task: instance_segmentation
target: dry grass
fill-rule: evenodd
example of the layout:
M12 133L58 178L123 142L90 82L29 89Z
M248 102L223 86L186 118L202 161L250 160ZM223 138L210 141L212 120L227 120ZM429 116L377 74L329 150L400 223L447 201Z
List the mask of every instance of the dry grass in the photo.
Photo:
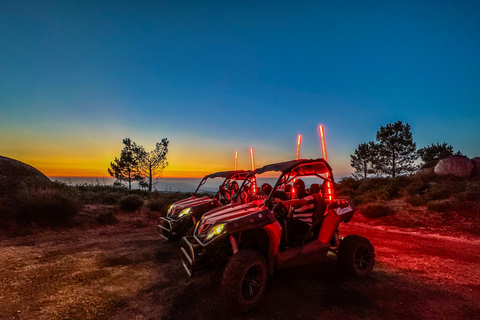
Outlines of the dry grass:
M269 282L265 296L257 309L246 315L234 315L222 307L218 292L223 268L204 268L191 280L180 265L178 244L160 240L155 230L156 220L147 210L133 214L117 213L118 223L114 225L82 227L61 231L45 231L29 236L0 239L0 319L207 319L213 316L217 319L302 319L306 318L331 319L367 318L371 319L438 318L441 314L450 319L466 319L478 314L479 310L475 294L480 294L480 290L471 283L478 278L478 273L466 274L465 269L478 270L479 260L474 248L470 250L471 242L461 242L461 248L455 252L431 248L435 239L412 240L408 234L404 238L395 238L403 233L381 232L377 229L360 224L353 233L366 233L377 249L377 263L372 278L360 280L346 278L340 274L334 256L330 256L326 262L279 272ZM432 269L428 261L445 266L440 270ZM341 227L355 228L355 221ZM90 208L91 212L102 210L99 206ZM436 258L437 254L447 255L444 259ZM399 210L404 204L397 202L396 206ZM446 279L449 274L459 275Z
M423 175L419 176L405 176L394 179L388 178L377 178L358 181L351 179L345 179L338 184L338 195L352 199L357 206L358 212L365 216L369 223L389 225L408 228L420 227L433 229L438 228L471 234L480 235L480 178L473 178L468 180L451 177L440 177L432 175Z
M127 308L129 300L141 294L142 290L158 280L156 270L158 266L152 246L158 243L158 236L150 231L155 222L146 216L142 218L148 227L134 227L138 222L130 216L120 215L118 225L86 230L76 229L60 232L50 231L16 239L4 240L1 249L0 276L0 299L2 306L0 310L0 319L16 318L33 319L96 319L109 318L120 308Z

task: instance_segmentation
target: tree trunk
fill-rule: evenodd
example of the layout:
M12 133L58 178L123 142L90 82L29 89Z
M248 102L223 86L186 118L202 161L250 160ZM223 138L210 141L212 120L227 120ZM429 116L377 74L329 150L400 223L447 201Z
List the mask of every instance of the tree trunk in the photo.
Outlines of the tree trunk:
M393 150L392 155L392 177L395 178L396 164L395 150L394 152Z
M127 170L128 174L128 178L129 190L131 190L131 179L132 181L131 174L131 170L129 169Z
M153 182L152 175L152 166L149 166L149 191L152 192L152 180Z
M365 160L364 165L364 179L368 178L367 177L367 163Z

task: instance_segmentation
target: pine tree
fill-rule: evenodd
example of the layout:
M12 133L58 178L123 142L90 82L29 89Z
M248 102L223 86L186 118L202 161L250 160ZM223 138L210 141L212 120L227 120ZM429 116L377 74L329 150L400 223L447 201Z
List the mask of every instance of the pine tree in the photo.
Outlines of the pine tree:
M374 161L373 165L377 172L394 177L399 174L414 172L418 167L413 163L418 157L416 150L416 144L413 142L412 135L409 124L403 124L401 120L396 122L388 124L384 127L382 125L376 135L376 139L378 142L377 157Z
M369 174L374 174L373 164L377 147L373 141L368 142L360 144L356 150L355 150L353 155L350 155L351 159L351 166L357 171L352 175L358 179L366 179Z
M108 168L108 172L111 176L116 178L115 184L123 185L124 183L128 183L128 188L131 189L132 181L139 180L140 178L139 170L138 165L139 164L138 155L143 148L141 146L137 146L130 138L124 138L123 141L124 147L122 150L119 158L115 158L113 162L110 163L110 168Z
M447 143L439 144L438 142L436 145L432 143L432 145L430 146L425 147L418 150L418 154L425 163L436 160L440 160L453 155L454 154L453 147L452 145L447 145ZM459 155L462 155L460 151L459 151L455 154Z

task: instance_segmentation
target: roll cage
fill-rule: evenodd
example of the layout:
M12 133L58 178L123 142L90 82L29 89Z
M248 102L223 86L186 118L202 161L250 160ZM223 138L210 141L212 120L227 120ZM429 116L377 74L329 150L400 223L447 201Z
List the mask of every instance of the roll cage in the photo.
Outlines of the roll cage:
M200 189L206 182L209 179L220 178L224 178L224 180L220 186L219 187L217 192L213 198L217 198L222 187L223 187L231 183L232 181L237 180L244 180L244 183L247 177L251 172L251 170L238 170L236 171L226 171L218 172L207 175L203 177L194 193L193 192L193 196L196 196ZM238 189L241 190L241 188Z
M281 173L270 194L265 199L264 204L267 205L271 202L274 195L278 189L280 189L294 180L299 177L310 177L314 176L320 178L328 186L326 191L331 200L333 197L333 188L332 188L334 181L332 169L328 163L322 158L317 159L301 159L267 165L250 172L244 181L245 184L249 179L249 177L254 176L273 171L280 171ZM243 183L240 189L240 191L243 187Z

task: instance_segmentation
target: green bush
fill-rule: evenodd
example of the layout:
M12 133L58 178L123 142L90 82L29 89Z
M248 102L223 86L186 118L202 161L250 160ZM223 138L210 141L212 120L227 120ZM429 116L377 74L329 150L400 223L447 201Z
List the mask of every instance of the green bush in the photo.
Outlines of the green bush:
M120 207L122 210L129 211L134 211L138 209L143 206L144 202L143 198L141 196L133 194L134 195L129 195L125 197L123 197L120 201Z
M391 207L379 204L372 204L374 205L369 205L361 212L365 217L370 218L378 218L387 216L395 214L395 212Z

